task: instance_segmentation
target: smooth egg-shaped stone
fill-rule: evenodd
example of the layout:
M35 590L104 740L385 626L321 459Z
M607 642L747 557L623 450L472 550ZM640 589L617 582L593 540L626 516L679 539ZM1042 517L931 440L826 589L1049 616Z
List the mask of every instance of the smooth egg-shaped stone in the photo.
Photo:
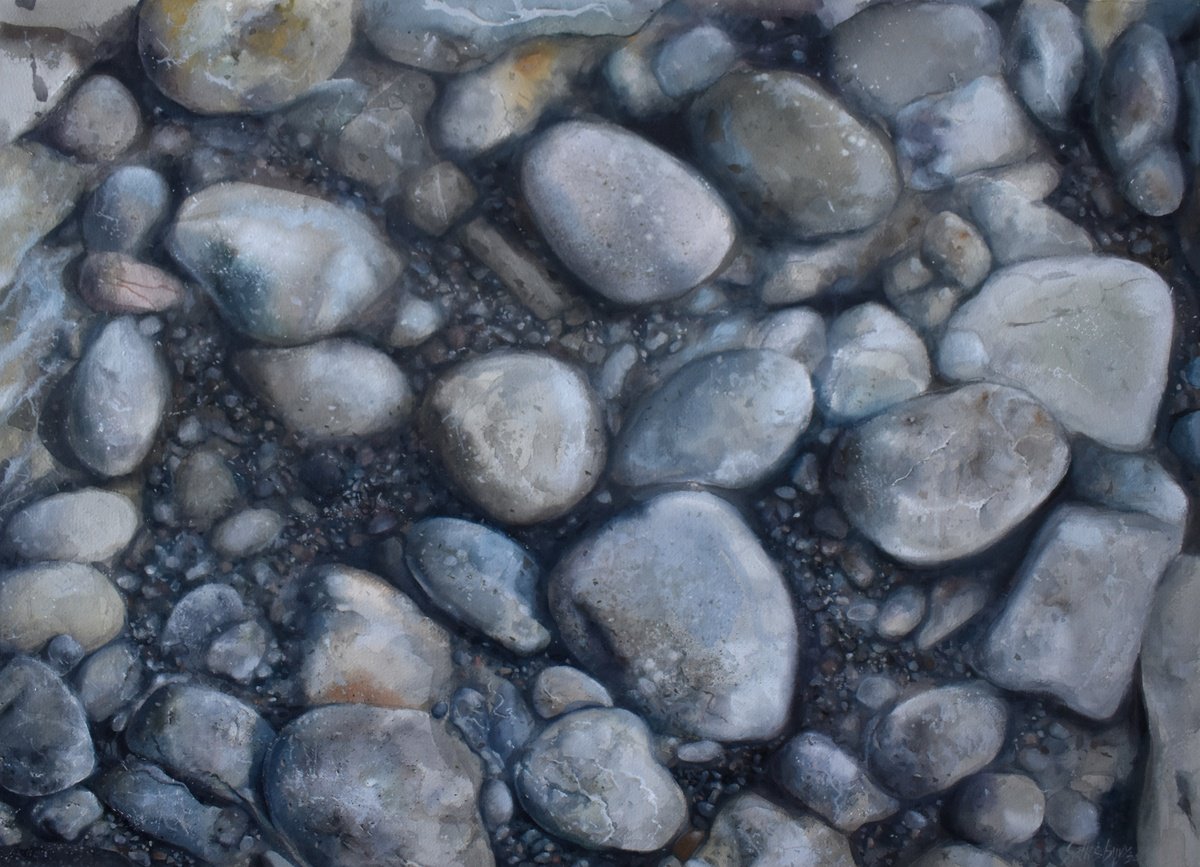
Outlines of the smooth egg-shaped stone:
M585 284L606 298L624 304L646 304L677 298L710 277L727 260L737 236L730 212L711 186L692 168L646 140L617 126L572 120L555 126L536 140L524 158L521 174L522 189L537 225L556 254Z

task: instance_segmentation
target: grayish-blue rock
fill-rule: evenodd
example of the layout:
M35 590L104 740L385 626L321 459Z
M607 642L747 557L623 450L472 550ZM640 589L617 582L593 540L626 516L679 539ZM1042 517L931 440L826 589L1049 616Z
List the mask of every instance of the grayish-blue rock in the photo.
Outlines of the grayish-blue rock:
M655 760L649 729L636 715L621 709L584 709L556 719L528 746L513 775L522 805L542 827L585 847L641 852L651 852L665 847L684 827L688 817L687 799L668 771Z
M542 718L549 719L587 707L612 707L612 697L604 686L580 670L570 666L550 666L540 672L534 682L532 690L532 705Z
M86 658L73 674L74 686L89 718L94 721L101 722L109 719L128 702L132 701L140 691L143 673L143 667L136 650L130 642L115 640Z
M1065 128L1074 98L1083 80L1085 69L1085 49L1081 22L1068 6L1058 0L1023 0L1012 25L1005 51L1005 68L1016 92L1034 116L1049 127L1056 129Z
M441 2L414 3L409 0L367 0L363 7L362 32L379 52L399 63L440 72L460 71L494 58L513 45L537 37L565 35L593 36L634 34L662 4L664 0L547 0L529 5L498 0L445 0Z
M1035 781L1021 774L999 773L984 773L968 778L955 794L949 814L955 827L967 840L995 849L1003 850L1029 840L1041 827L1045 808L1045 796Z
M709 355L684 366L639 403L623 426L609 473L617 483L633 486L694 482L725 488L750 487L773 473L787 458L812 417L813 397L807 367L778 352L750 349Z
M95 650L116 636L125 624L125 604L120 592L106 576L88 565L66 562L46 562L0 572L0 650L31 653L38 651L54 637L63 634L71 635L87 651Z
M663 92L669 97L676 99L707 88L727 72L737 58L737 48L723 30L713 25L701 25L672 37L663 44L654 60L653 72Z
M897 114L893 125L896 151L906 182L916 190L932 190L951 185L958 179L977 171L1002 167L1021 161L1033 154L1037 145L1036 131L1000 76L983 76L950 92L927 97L911 104Z
M867 751L869 766L881 783L901 797L916 799L945 790L987 766L1003 747L1007 732L1008 710L1005 701L982 683L964 682L924 690L901 701L876 722L868 736Z
M922 854L916 861L912 862L911 867L1015 867L1012 863L993 852L963 843L948 843L936 847Z
M416 523L408 533L405 546L406 561L413 576L436 606L516 653L526 654L538 652L549 643L551 635L538 618L538 586L540 571L531 556L516 542L499 532L479 524L452 518L429 518Z
M971 214L983 232L997 264L1006 265L1028 260L1092 253L1096 246L1087 231L1050 206L1029 196L1015 185L1007 182L984 180L970 185L967 196Z
M742 792L722 804L705 843L686 863L686 867L745 867L750 864L783 865L790 867L853 867L856 863L849 840L812 816L795 815L753 792Z
M724 741L769 739L780 731L787 719L799 664L799 632L793 608L779 571L732 506L708 493L681 492L661 495L619 516L569 551L556 568L549 587L550 605L565 644L587 669L616 687L618 700L632 703L657 725L680 735Z
M1142 22L1126 30L1108 52L1095 106L1097 132L1106 154L1118 170L1131 164L1156 143L1173 136L1179 108L1179 87L1170 47L1161 30Z
M835 28L832 35L831 65L834 78L843 91L867 111L889 117L913 101L927 95L952 90L980 76L999 73L1001 66L1001 41L998 27L988 16L965 5L919 2L871 6Z
M352 328L359 316L393 284L405 263L365 216L314 197L248 183L221 183L190 196L179 209L167 240L168 249L182 268L209 291L225 319L239 331L260 341L282 344L304 343Z
M4 545L8 551L27 561L54 560L86 563L107 560L127 547L140 525L140 515L129 498L121 494L94 488L86 488L75 491L56 494L29 505L12 517L4 530Z
M931 383L930 363L924 342L912 328L889 309L877 303L869 302L850 309L838 316L830 325L827 334L827 354L814 373L818 403L825 418L833 424L852 422L868 417L924 392Z
M386 354L356 341L334 338L299 347L245 350L234 357L234 365L239 373L289 429L305 437L316 440L368 436L399 426L407 420L413 403L412 390L406 375Z
M75 841L94 823L103 817L103 808L94 794L87 789L75 787L38 800L30 811L30 818L40 832L54 838L69 841Z
M1086 440L1080 440L1074 445L1070 478L1071 486L1077 496L1094 504L1117 510L1141 512L1177 529L1181 534L1186 530L1190 508L1188 493L1153 455L1110 451Z
M137 468L152 448L170 397L171 385L167 367L153 340L139 332L135 318L122 317L107 324L93 340L75 369L69 397L66 424L67 439L77 458L92 471L103 476L122 476Z
M751 221L764 227L805 238L864 229L885 217L896 203L901 187L888 138L847 110L814 79L792 72L731 72L702 94L693 104L687 115L692 141L701 161L713 178L734 195Z
M27 657L15 657L0 670L0 786L14 794L37 797L49 795L69 788L89 776L95 767L95 757L86 715L80 702L48 665Z
M461 363L444 373L428 390L423 409L425 429L455 483L476 503L494 518L505 523L530 524L559 517L578 503L597 483L605 462L606 448L603 419L590 385L578 369L545 353L529 351L497 351Z
M171 775L196 787L199 791L222 800L258 803L258 783L265 754L276 733L253 707L230 695L198 684L172 683L157 690L146 699L130 722L126 732L126 742L134 753L165 768Z
M212 532L211 541L214 550L223 557L233 559L250 556L265 550L276 541L284 527L284 518L272 508L244 509L231 515L216 525Z
M272 820L310 862L362 867L387 863L491 866L494 861L476 802L482 780L478 761L440 722L423 712L342 704L311 710L284 727L266 762L263 785Z
M1192 820L1192 794L1200 789L1200 697L1193 686L1200 677L1200 631L1196 630L1195 613L1200 607L1200 559L1193 556L1178 557L1166 572L1158 591L1145 629L1141 653L1141 687L1149 732L1148 758L1142 787L1137 829L1138 856L1143 867L1168 867L1195 862L1200 856L1200 836Z
M654 303L678 297L713 275L726 261L736 238L736 226L723 201L694 169L643 138L614 125L571 120L552 127L536 139L525 154L521 168L521 187L535 222L555 253L586 285L608 299L624 304Z
M815 732L803 732L789 740L776 756L774 774L776 780L787 792L842 832L851 833L867 823L881 821L899 810L899 803L877 786L857 760L826 736Z
M1106 719L1116 712L1130 685L1155 587L1180 546L1179 532L1145 515L1064 504L1048 518L1023 563L1002 612L980 649L977 665L987 678L1002 688L1051 695L1075 711L1094 719Z
M846 432L838 444L831 467L830 487L850 522L891 556L915 565L934 565L978 553L1003 538L1036 510L1064 478L1069 462L1069 449L1062 430L1045 408L1022 391L1002 386L978 384L927 395L902 403Z
M1148 444L1165 384L1174 326L1174 312L1169 288L1158 275L1143 265L1113 257L1075 256L1031 261L996 271L976 296L961 307L949 321L938 350L938 366L945 377L959 381L981 379L1025 389L1047 407L1064 427L1115 449L1136 450Z
M135 165L121 167L110 174L90 196L81 219L85 245L92 251L138 254L148 244L167 219L171 197L170 188L161 174L150 168Z

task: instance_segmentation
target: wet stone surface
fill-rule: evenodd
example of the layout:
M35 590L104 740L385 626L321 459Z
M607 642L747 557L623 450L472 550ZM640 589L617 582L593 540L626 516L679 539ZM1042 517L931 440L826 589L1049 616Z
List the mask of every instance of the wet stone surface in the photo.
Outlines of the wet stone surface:
M1200 471L1199 15L1187 0L675 0L364 0L20 1L0 11L0 864L276 867L343 865L647 867L1110 867L1182 867L1199 861L1195 530L1191 497Z

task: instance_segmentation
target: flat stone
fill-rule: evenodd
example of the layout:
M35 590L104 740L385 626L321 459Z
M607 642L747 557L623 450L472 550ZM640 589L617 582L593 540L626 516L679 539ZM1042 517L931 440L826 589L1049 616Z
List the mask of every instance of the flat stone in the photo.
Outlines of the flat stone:
M789 867L853 867L856 863L847 839L812 816L804 815L795 816L753 792L742 792L723 804L713 822L708 838L691 859L687 861L685 867L743 867L748 864L785 865Z
M1004 537L1035 511L1064 478L1069 462L1069 450L1061 429L1042 406L1022 392L1007 387L979 384L923 396L896 406L844 433L835 453L830 486L850 522L891 556L915 565L933 565L979 553Z
M453 481L495 519L512 524L531 524L562 516L584 497L598 481L606 456L603 421L590 386L578 369L543 353L528 351L497 351L460 363L441 376L429 389L423 410L425 430L439 451Z
M368 436L392 429L404 423L410 415L413 401L412 389L404 372L384 353L356 341L334 338L300 347L245 350L234 357L234 367L291 431L313 440Z
M284 728L270 753L264 769L264 788L272 820L310 862L356 867L384 864L476 865L490 867L495 863L476 803L482 780L478 760L440 723L422 711L377 708L352 704L323 707L307 712Z
M544 257L536 253L513 232L501 229L484 217L477 217L462 227L456 235L469 253L492 271L502 284L520 303L541 320L552 321L570 313L577 300L574 294L561 278L559 269L552 270L548 267Z
M900 702L878 721L869 734L867 752L870 769L886 787L901 797L915 799L946 790L988 765L1004 745L1008 720L1008 708L1002 699L980 682L967 682L927 689Z
M615 482L632 486L693 482L727 488L748 488L772 474L787 458L811 419L813 402L808 370L803 364L773 351L748 349L707 356L687 364L642 400L625 421L609 472Z
M1192 821L1192 794L1200 789L1200 698L1193 686L1200 674L1200 634L1195 627L1194 613L1200 603L1200 559L1187 555L1174 560L1158 589L1146 627L1141 650L1141 688L1149 731L1148 755L1137 827L1138 862L1148 867L1171 867L1200 859L1200 835Z
M114 812L123 817L135 828L150 836L213 864L235 862L238 856L236 846L249 825L246 815L239 810L203 804L193 796L186 785L172 778L155 765L130 759L115 766L97 780L96 788L102 799Z
M436 606L516 653L529 654L543 649L550 641L551 635L538 618L538 588L540 570L527 552L509 537L482 525L452 518L429 518L416 523L406 537L405 557L413 576Z
M126 741L133 752L164 767L168 772L211 796L230 801L258 802L258 784L264 757L276 734L254 708L234 697L208 687L184 683L174 683L161 688L149 696L131 720L126 731Z
M575 35L582 36L629 35L637 31L663 4L663 0L544 0L532 6L514 5L504 0L449 0L437 3L414 4L405 0L367 0L363 9L362 31L377 50L396 62L440 72L461 71L495 58L513 45L538 37Z
M1077 712L1095 719L1106 719L1114 714L1129 688L1156 584L1181 545L1178 532L1146 516L1067 504L1056 509L1037 536L1019 572L1002 614L992 627L979 653L978 666L989 680L1005 688L1020 691L1047 693Z
M181 305L186 297L186 291L180 281L170 273L151 265L143 263L123 253L92 253L85 258L80 268L78 287L79 295L90 308L101 312L115 314L138 314L164 311Z
M305 343L347 329L397 279L404 262L365 216L317 198L247 183L221 183L190 196L180 208L168 237L168 249L184 270L209 291L226 320L238 330L258 340L283 344Z
M120 593L108 578L90 566L73 563L44 563L0 572L0 646L6 650L30 653L36 652L55 636L69 634L89 653L107 643L122 630L125 619L125 603Z
M1043 202L1031 198L1013 184L1000 181L985 181L972 185L968 195L971 213L985 236L998 265L1007 265L1029 260L1087 254L1094 252L1095 244L1086 230Z
M1005 53L1005 65L1016 92L1035 117L1051 128L1060 130L1066 128L1073 101L1083 81L1085 69L1085 49L1081 22L1068 6L1058 0L1023 0L1013 23Z
M23 33L6 29L0 36L0 101L4 106L3 116L0 120L0 146L7 145L48 117L86 66L86 62L69 40L59 34L44 32Z
M967 839L991 848L1003 850L1029 840L1041 828L1045 806L1045 797L1035 781L1021 774L984 773L968 778L955 795L951 813L954 825Z
M587 707L611 707L613 703L610 693L604 686L580 670L569 666L550 666L540 671L534 682L532 694L533 707L542 718L549 719Z
M77 458L91 470L103 476L120 476L131 472L141 464L153 446L170 396L171 384L167 367L153 340L142 334L133 318L124 316L108 323L90 344L74 372L66 423L66 437Z
M1136 450L1148 444L1166 380L1174 320L1170 290L1158 275L1138 263L1110 257L1081 256L1038 260L1013 266L994 273L977 295L959 309L948 324L938 351L938 367L951 380L984 379L1022 388L1042 402L1066 429L1083 434L1113 449Z
M751 219L764 227L806 238L867 228L889 214L901 191L895 161L887 137L849 112L813 79L791 72L736 72L725 76L696 100L688 114L691 138L704 166L721 185L731 191Z
M978 77L1001 72L999 27L987 16L963 4L917 3L885 4L869 7L833 29L831 65L837 85L866 111L890 117L915 100L928 95L948 91Z
M555 126L537 138L527 151L521 166L521 187L536 224L559 259L589 287L610 300L624 304L653 303L677 298L713 275L725 262L737 237L732 215L708 183L691 167L637 135L614 125L570 120Z
M89 776L95 768L95 756L86 716L79 701L48 666L31 658L17 657L8 662L0 671L0 786L16 795L39 797L65 790Z
M4 545L11 552L28 561L53 560L87 563L107 560L127 547L140 525L140 515L132 502L124 495L94 488L88 488L44 498L26 507L11 518L4 531Z
M329 566L316 571L309 580L308 594L311 611L305 630L299 679L305 700L310 704L348 702L405 708L429 708L446 692L452 671L449 637L441 627L423 615L410 599L373 574L343 566Z
M266 0L195 0L184 5L168 0L147 0L139 9L138 45L148 77L168 96L197 113L265 112L280 108L331 76L345 56L351 43L353 6L350 0L296 0L281 8Z
M686 797L668 771L655 760L649 729L636 715L620 709L587 709L573 712L554 721L530 744L515 769L514 780L522 805L542 827L585 847L650 853L666 846L686 824L688 812Z
M804 732L790 739L775 758L775 780L790 794L842 832L851 833L868 823L881 821L899 810L899 803L875 784L857 760L826 736L813 732Z
M617 698L639 707L653 723L680 735L724 741L769 739L780 731L787 719L799 661L799 637L795 615L781 575L735 510L722 500L707 493L681 492L662 495L616 518L568 552L556 568L549 585L550 605L565 645L589 671L600 673L618 690Z
M825 418L835 424L855 421L868 417L924 392L931 383L930 365L924 342L910 326L884 306L871 302L848 309L832 322L826 335L827 353L814 375L818 403Z
M158 636L159 645L164 654L177 657L188 667L199 658L210 641L225 627L243 620L248 616L245 604L237 590L228 584L208 583L192 589L176 602Z
M1030 157L1037 147L1037 136L1022 107L1013 96L1002 78L995 76L984 76L951 92L928 97L911 104L897 114L894 123L895 147L906 182L915 190L932 190L951 185L958 179L974 172L1006 166Z

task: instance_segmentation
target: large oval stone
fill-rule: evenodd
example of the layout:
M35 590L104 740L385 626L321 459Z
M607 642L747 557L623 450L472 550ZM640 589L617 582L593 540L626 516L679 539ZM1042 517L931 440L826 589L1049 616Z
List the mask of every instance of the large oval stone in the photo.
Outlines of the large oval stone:
M270 0L147 0L140 9L139 47L148 76L167 96L198 113L264 112L279 108L328 78L340 64L349 47L352 34L352 0L290 0L285 4Z
M724 188L733 192L749 217L767 228L806 237L858 230L874 224L891 210L901 190L895 160L885 136L853 115L813 79L791 72L746 72L727 75L695 101L690 113L691 138L705 166Z
M238 330L258 340L282 344L304 343L347 329L396 279L404 263L365 216L312 196L241 182L216 184L189 197L180 208L168 238L168 249L181 266L208 290L226 320Z
M540 137L527 152L521 168L522 189L537 224L556 254L584 283L608 299L627 304L649 303L677 298L712 275L726 260L737 235L731 215L717 194L693 169L651 143L617 126L573 120L556 126Z
M550 604L565 644L588 669L609 680L656 724L684 736L734 741L770 738L779 732L787 719L799 664L799 629L781 574L733 507L711 494L695 492L667 493L617 517L568 553L555 570L549 587Z
M1003 386L978 384L916 398L898 405L845 433L835 451L830 486L851 523L889 554L914 565L933 565L975 554L998 541L1037 509L1064 477L1069 463L1069 448L1061 429L1044 407L1023 392Z

